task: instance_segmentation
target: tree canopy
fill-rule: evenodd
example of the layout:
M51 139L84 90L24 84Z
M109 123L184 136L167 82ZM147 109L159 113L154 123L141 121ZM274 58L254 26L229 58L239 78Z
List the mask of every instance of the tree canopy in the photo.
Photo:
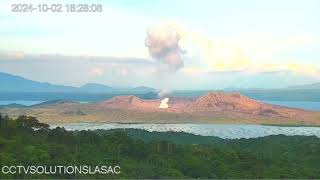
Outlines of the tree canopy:
M212 137L205 137L182 133L159 133L140 130L107 130L85 131L68 131L60 127L51 130L47 124L39 123L35 117L21 116L15 119L0 115L0 167L12 165L43 165L47 166L60 165L72 165L76 166L87 165L94 166L109 165L121 167L121 173L117 175L104 175L96 174L92 175L70 174L45 175L31 174L16 174L12 175L0 173L0 178L309 178L320 178L320 140L316 137L293 136L289 137L282 135L251 139L228 140Z

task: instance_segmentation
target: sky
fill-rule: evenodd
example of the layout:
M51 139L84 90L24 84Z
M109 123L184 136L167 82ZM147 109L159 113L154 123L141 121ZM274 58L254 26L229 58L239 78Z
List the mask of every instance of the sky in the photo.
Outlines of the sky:
M316 0L210 0L110 0L106 1L98 0L87 1L75 0L68 1L22 0L11 1L3 0L0 4L0 72L4 72L14 74L38 81L78 86L91 82L115 86L150 86L163 89L217 89L234 87L247 88L275 88L320 82L320 1ZM90 13L62 12L63 13L11 12L13 3L27 3L36 6L40 3L51 3L71 4L102 4L103 12ZM146 39L155 44L146 47ZM175 68L163 68L163 65L171 67L173 63ZM176 34L173 39L172 31Z

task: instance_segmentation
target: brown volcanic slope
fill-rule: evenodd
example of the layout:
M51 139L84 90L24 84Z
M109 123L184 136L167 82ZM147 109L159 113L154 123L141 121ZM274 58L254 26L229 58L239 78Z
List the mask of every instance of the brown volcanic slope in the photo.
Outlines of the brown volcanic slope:
M160 100L144 100L137 97L133 95L128 95L130 96L117 96L113 98L98 105L98 106L102 108L121 109L129 109L142 110L144 111L149 110L158 109L159 103L160 105Z
M192 98L185 98L169 97L168 109L159 109L161 99L153 100L144 100L132 95L130 96L117 96L110 100L96 104L87 104L71 103L59 104L28 108L14 109L14 108L2 110L0 112L8 114L12 116L25 115L30 115L38 117L41 121L46 122L102 122L125 123L236 123L259 124L263 123L268 124L320 124L320 112L307 111L268 104L257 101L238 93L211 92L206 95L196 99Z
M190 106L190 110L193 112L230 112L250 114L257 115L273 117L282 117L291 118L299 116L303 116L306 112L306 111L295 109L278 106L268 104L257 101L243 95L239 93L232 93L228 94L224 93L209 93L208 95L200 97L194 102Z
M169 98L169 104L168 102L169 108L167 109L160 109L159 106L161 102L161 99L153 100L145 100L132 95L128 96L119 96L115 97L112 99L104 102L98 105L98 107L103 108L132 110L144 112L170 112L174 113L175 112L180 113L178 112L183 112L185 108L193 102L193 99L189 98L177 98L173 97Z

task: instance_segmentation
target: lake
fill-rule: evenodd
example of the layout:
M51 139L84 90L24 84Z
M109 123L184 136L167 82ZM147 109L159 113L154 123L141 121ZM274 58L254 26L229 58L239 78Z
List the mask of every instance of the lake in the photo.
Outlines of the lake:
M44 102L45 101L35 101L21 100L9 101L11 100L5 101L7 100L1 100L0 103L0 105L16 104L18 104L28 106L29 106L37 104Z
M320 111L320 102L303 101L261 101L263 102L276 105L284 106L288 107L297 108L308 110Z
M320 111L320 102L302 101L261 101L263 102L276 105L285 106L295 108L299 108L307 110L311 110ZM25 100L15 101L8 101L0 100L0 105L5 105L12 104L14 103L28 106L38 104L43 102L45 101L29 101ZM78 102L83 103L88 103L83 101L78 101Z
M278 126L256 125L243 125L221 124L118 124L96 123L67 123L63 124L54 124L50 125L51 129L59 126L71 131L78 130L93 130L102 129L106 130L115 129L140 129L145 130L151 132L171 132L169 131L178 132L184 132L204 136L212 136L219 137L225 139L254 138L267 136L272 135L277 135L281 134L289 136L299 135L304 136L316 136L320 138L320 127L288 127Z

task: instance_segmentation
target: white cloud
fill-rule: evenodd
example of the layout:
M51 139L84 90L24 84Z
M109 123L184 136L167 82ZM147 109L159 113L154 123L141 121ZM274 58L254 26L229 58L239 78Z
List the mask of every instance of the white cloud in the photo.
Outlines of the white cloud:
M93 68L90 70L90 75L96 76L100 76L104 74L104 69L97 67Z
M122 68L121 71L121 75L123 76L127 76L128 74L128 70L126 68Z
M0 16L2 18L0 26L1 31L6 33L0 35L0 49L14 49L24 51L28 53L62 54L67 55L93 55L98 56L129 57L141 57L146 58L148 54L144 45L144 40L146 29L153 20L149 17L143 16L117 8L104 5L104 9L102 13L14 13L6 11L1 11ZM32 1L35 5L41 1ZM65 0L60 2L66 4ZM11 3L6 3L6 7ZM42 2L41 3L50 2L48 1Z

